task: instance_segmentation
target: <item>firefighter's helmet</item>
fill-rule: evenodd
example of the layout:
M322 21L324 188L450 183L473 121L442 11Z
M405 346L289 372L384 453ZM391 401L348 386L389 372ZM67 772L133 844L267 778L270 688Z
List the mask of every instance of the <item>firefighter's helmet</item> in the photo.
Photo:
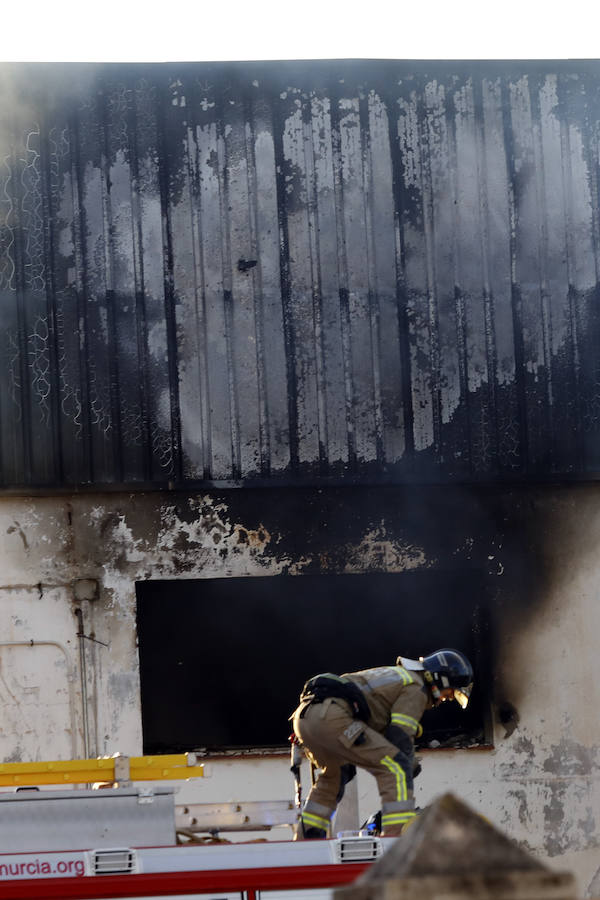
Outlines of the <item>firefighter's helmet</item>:
M431 690L434 700L439 700L442 691L452 689L454 698L460 704L463 709L467 707L473 684L473 668L466 656L462 652L445 647L417 660L399 657L397 663L408 669L422 671L426 682Z

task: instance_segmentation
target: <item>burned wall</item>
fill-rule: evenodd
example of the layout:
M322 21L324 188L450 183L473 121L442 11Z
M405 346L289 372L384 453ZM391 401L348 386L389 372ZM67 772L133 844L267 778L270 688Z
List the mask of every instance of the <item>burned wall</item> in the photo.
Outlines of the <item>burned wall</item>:
M455 482L541 477L598 477L598 307L600 64L596 61L348 61L147 65L4 65L0 72L0 488L93 485L207 487L216 483Z
M471 571L481 593L456 604L462 616L479 604L484 631L476 636L483 650L478 675L491 712L493 749L425 749L425 772L417 784L421 804L451 781L467 799L543 857L563 861L590 881L594 875L600 802L596 790L600 736L594 710L599 689L588 664L597 652L600 518L600 490L593 485L547 488L410 488L300 489L158 494L72 495L60 498L3 498L0 513L2 532L0 602L3 636L0 648L0 688L4 711L0 732L1 756L10 759L142 751L143 741L136 621L136 584L154 581L269 577L283 586L288 578L354 576L434 575L465 578ZM422 596L422 604L443 618L451 592ZM215 761L215 780L196 799L229 794ZM166 597L164 619L186 628L188 619L171 609ZM361 628L370 610L361 602L351 612ZM286 757L271 759L277 777L287 770ZM365 787L364 811L376 801ZM76 610L82 610L84 637L80 637ZM283 589L279 599L284 613L288 599ZM81 670L81 643L86 665L85 678ZM401 653L403 637L399 628L397 648ZM393 612L390 627L396 649Z
M307 591L317 577L363 576L365 589L349 591L348 617L358 625L370 616L369 594L383 591L381 577L393 575L424 576L415 590L427 612L420 637L412 633L409 647L402 646L402 617L410 617L410 608L393 607L393 588L385 587L389 597L372 618L379 630L387 610L390 629L398 628L398 652L415 653L432 649L431 640L443 643L438 622L459 618L470 640L477 640L486 699L496 704L506 725L516 720L523 686L501 665L507 651L534 622L548 615L548 599L565 576L560 561L562 517L570 521L569 504L593 490L581 487L570 490L418 487L255 490L204 494L74 495L67 499L4 500L4 509L17 511L6 517L5 591L25 590L41 604L52 591L66 590L90 618L85 627L99 643L86 642L86 649L103 672L114 651L121 662L127 657L131 690L137 689L135 638L136 584L261 576L273 578L275 597L280 584L281 606L287 616L285 583L289 577L306 578ZM98 593L89 598L69 586L89 580L98 582ZM123 679L123 665L117 665L110 677ZM321 587L323 607L327 604L327 580ZM296 606L302 601L302 589L294 595ZM267 621L262 645L269 643ZM256 590L252 601L260 615ZM427 621L436 638L426 634ZM128 626L120 631L115 624L121 621Z

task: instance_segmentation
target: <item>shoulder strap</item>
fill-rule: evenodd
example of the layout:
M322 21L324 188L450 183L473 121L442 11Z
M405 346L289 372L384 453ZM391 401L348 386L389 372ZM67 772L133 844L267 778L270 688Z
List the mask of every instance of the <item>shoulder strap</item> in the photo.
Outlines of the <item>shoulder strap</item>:
M322 702L329 697L335 697L346 700L351 706L354 717L366 721L369 717L370 713L368 705L360 688L353 682L348 679L329 673L325 673L313 677L306 682L300 696L300 701Z

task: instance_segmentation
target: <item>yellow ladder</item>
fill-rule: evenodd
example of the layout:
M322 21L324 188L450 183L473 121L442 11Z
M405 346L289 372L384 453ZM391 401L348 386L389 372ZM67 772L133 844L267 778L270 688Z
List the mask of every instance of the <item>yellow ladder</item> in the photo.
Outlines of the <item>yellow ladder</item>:
M197 763L195 753L132 757L117 755L107 758L0 764L0 786L35 786L45 784L79 784L97 782L121 783L142 781L198 778L204 776L204 766Z

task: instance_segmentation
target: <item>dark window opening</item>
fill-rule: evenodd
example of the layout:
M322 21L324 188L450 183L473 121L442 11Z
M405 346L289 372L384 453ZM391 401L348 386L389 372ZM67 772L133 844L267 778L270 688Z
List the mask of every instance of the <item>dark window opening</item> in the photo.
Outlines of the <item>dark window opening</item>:
M312 575L139 582L137 586L137 621L140 659L144 752L149 754L195 750L217 751L285 747L291 729L289 721L304 681L322 671L340 673L395 663L398 654L415 657L445 646L461 648L472 660L477 672L471 704L464 712L454 701L424 715L422 746L486 744L484 721L487 704L482 643L485 633L481 615L482 581L477 573L429 572L327 576Z

